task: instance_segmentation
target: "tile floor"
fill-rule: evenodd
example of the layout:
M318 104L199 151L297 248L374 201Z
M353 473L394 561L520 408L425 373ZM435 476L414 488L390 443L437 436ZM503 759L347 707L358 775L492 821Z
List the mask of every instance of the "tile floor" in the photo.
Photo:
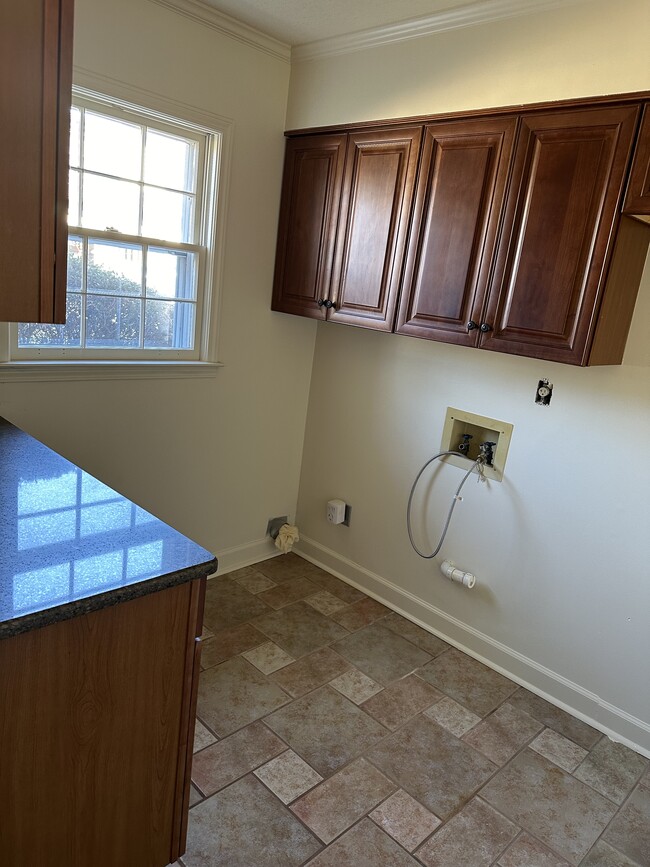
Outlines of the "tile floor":
M439 867L650 867L650 762L541 699L292 553L211 580L208 584L187 852L179 863L188 867Z

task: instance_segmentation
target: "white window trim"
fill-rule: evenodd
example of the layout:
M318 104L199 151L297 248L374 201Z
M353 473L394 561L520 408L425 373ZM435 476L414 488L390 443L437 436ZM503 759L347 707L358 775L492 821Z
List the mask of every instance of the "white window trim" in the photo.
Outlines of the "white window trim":
M212 181L214 188L206 189L203 199L204 215L207 236L210 241L203 266L207 275L212 275L211 286L205 288L203 299L203 323L199 335L199 360L170 360L169 353L161 358L124 358L112 360L75 359L19 360L10 356L10 323L0 323L0 382L27 381L65 381L103 379L202 378L214 376L222 365L218 360L218 345L225 248L225 229L232 148L233 120L210 113L186 103L169 99L159 94L138 88L124 82L74 67L74 90L76 95L106 104L128 103L165 121L170 119L182 128L183 122L212 136L213 145L208 157L212 164ZM210 202L217 202L213 212L210 208Z

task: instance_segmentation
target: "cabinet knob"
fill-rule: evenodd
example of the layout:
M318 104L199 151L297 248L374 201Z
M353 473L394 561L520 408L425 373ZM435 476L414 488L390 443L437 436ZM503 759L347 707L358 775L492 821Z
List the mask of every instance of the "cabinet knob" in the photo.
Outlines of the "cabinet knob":
M322 299L318 299L317 304L320 307L318 308L322 308L325 304L325 301Z
M325 305L326 309L330 309L335 308L335 303L330 300L328 300L324 302L324 307Z
M483 322L485 323L481 323L480 328L481 333L486 333L492 331L492 327L487 323Z
M466 326L468 332L477 329L478 327L477 323L472 320L469 320Z

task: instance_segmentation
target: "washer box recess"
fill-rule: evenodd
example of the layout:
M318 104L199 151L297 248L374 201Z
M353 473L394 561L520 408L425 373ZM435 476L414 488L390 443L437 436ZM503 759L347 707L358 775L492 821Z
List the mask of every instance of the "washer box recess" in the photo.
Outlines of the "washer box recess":
M464 434L472 435L468 456L450 456L445 459L448 463L467 470L478 457L481 443L488 441L495 443L493 454L493 466L484 468L485 477L497 481L502 480L508 450L514 426L508 423L461 410L448 407L442 436L441 451L456 450L463 439Z

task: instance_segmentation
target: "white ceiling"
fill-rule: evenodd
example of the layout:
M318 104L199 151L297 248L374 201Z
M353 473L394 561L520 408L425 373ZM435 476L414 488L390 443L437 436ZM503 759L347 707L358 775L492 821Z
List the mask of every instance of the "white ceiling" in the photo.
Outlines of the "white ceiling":
M468 5L489 7L500 5L498 0L423 0L203 0L210 6L266 34L291 45L298 45L412 20Z

